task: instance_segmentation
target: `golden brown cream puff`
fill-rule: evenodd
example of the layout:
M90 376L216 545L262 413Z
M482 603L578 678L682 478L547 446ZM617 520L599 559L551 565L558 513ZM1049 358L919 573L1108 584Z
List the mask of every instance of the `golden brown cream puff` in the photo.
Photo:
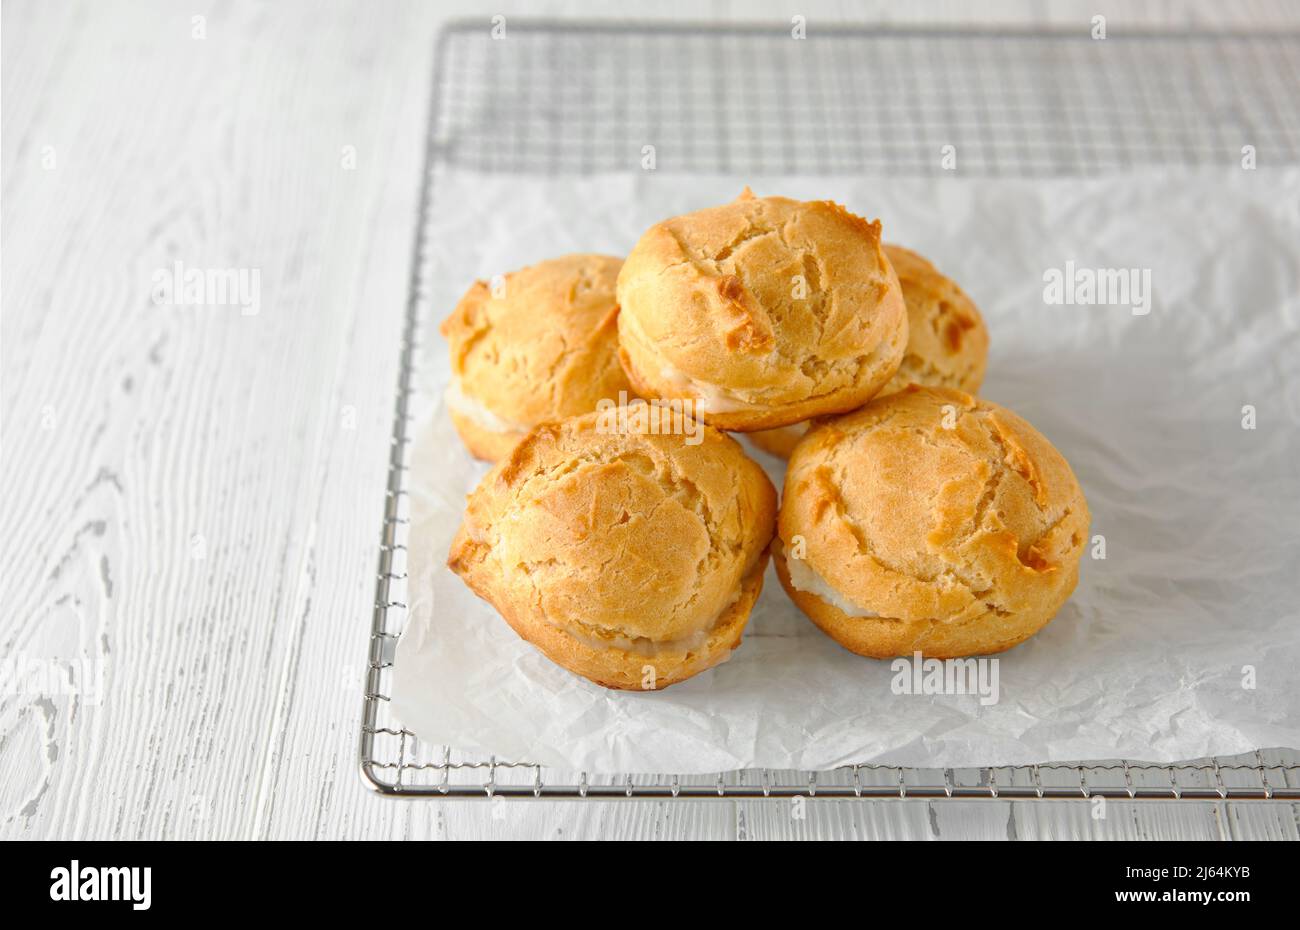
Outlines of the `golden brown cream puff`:
M944 658L999 652L1021 643L1046 625L1074 591L1090 524L1087 503L1069 464L1045 437L1011 411L957 390L913 386L879 398L853 413L819 422L796 448L789 462L774 548L778 575L788 594L816 625L852 652L880 658L919 653Z
M761 586L775 520L776 492L760 467L730 437L696 420L675 421L687 428L674 431L656 427L649 404L640 403L535 427L493 468L470 496L462 524L451 548L448 564L476 594L490 602L513 629L558 664L607 688L656 690L691 677L727 659L737 646Z
M493 290L487 281L475 281L440 328L451 351L451 377L446 396L447 409L458 432L473 455L492 462L501 458L536 424L592 411L603 398L616 402L631 393L631 386L617 359L615 284L622 260L604 255L574 254L546 261L506 275Z
M876 394L897 372L907 343L907 315L898 279L880 244L880 222L870 222L829 201L802 202L780 197L754 197L748 190L735 202L667 219L649 228L629 255L618 277L620 358L633 384L643 396L691 400L702 419L722 429L748 431L772 428L854 409Z

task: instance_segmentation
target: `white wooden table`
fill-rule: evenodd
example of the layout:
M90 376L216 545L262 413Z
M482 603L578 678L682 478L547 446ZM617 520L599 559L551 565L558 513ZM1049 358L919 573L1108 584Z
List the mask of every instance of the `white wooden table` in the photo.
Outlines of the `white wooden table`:
M389 802L365 793L355 774L354 759L401 321L410 256L432 41L441 17L516 12L511 5L386 3L4 3L3 12L2 266L0 472L0 838L916 837L1298 837L1294 806L1133 807L1095 822L1086 806L997 803L813 804L800 821L781 803L534 803L506 805ZM156 305L151 274L179 261L196 268L257 268L261 312ZM1116 12L1111 22L1227 17L1237 24L1294 17L1278 4L1158 4ZM1047 14L1029 0L973 11L967 3L931 4L906 16L1036 22ZM799 4L808 21L901 16L884 5ZM677 2L657 15L760 19L762 6ZM1096 3L1054 6L1051 19L1087 23ZM585 14L597 5L571 2L530 7L529 14Z

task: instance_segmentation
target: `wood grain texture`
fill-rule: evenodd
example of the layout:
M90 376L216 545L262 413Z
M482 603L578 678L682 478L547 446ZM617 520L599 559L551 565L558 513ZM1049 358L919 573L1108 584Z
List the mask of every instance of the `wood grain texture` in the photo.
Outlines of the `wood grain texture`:
M172 5L122 4L105 16L102 6L15 8L30 25L5 22L5 113L14 100L19 119L5 127L5 487L5 649L43 662L86 661L102 678L102 694L23 695L3 701L5 772L2 805L6 835L125 837L259 836L340 832L335 791L359 801L350 760L390 418L429 62L427 30L380 31L362 5L317 17L307 7L235 5L208 14L205 39L192 38L190 14ZM261 313L245 317L238 307L159 307L150 298L151 273L176 261L195 268L257 268L261 275ZM373 816L400 828L401 808L376 805ZM355 170L343 166L346 145L357 147ZM52 168L39 161L47 145L56 153Z
M1204 811L1116 804L1103 822L1078 805L811 803L796 815L785 802L456 804L387 802L362 791L353 766L403 305L405 301L434 34L441 15L486 15L481 7L388 0L384 3L219 3L208 8L200 39L188 5L162 2L5 3L0 31L3 46L0 372L0 643L7 684L0 696L0 837L7 838L893 838L1296 835L1296 809L1209 804ZM258 269L261 312L247 317L236 307L162 307L151 301L151 274L179 260L189 267ZM1278 17L1275 5L1156 4L1133 20ZM1087 18L1092 4L1061 5L1049 14L1027 0L981 10L982 19ZM672 3L654 15L758 18L753 5ZM833 19L901 16L897 7L807 3L808 15ZM909 15L971 20L969 4L935 3ZM558 3L532 12L587 14L594 4Z

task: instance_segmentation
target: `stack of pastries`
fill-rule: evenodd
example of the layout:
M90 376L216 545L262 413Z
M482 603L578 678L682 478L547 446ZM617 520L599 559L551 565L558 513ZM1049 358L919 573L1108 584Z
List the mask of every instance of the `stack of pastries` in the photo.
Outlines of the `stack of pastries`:
M716 666L739 646L771 553L784 591L813 623L842 646L865 657L957 657L1009 650L1045 626L1073 592L1088 531L1088 506L1069 464L1044 436L1009 410L975 396L984 377L990 339L982 315L962 289L918 253L882 242L882 228L831 202L754 196L747 188L734 202L663 220L649 229L626 258L570 254L471 287L441 328L452 350L447 411L470 453L495 464L471 495L447 564L517 632L556 663L609 689L658 690ZM728 431L788 463L780 505L768 476Z

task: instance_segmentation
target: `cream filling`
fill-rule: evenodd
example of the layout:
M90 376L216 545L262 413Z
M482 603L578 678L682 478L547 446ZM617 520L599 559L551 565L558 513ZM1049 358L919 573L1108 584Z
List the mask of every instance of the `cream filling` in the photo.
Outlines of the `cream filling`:
M663 364L660 374L675 390L686 393L694 398L696 406L701 413L723 413L736 412L751 409L753 404L736 394L717 385L694 378L671 365Z
M778 434L784 438L788 438L794 440L802 439L810 429L812 424L807 420L766 431L774 434Z
M743 581L737 587L725 605L711 621L700 629L684 636L669 640L655 640L648 637L628 637L617 633L607 636L594 636L567 628L561 628L565 634L593 649L601 650L613 648L645 657L651 657L664 653L681 653L693 651L704 645L718 625L739 600L743 591Z
M816 596L848 616L862 618L880 617L878 613L859 607L850 601L842 592L835 588L803 559L785 558L786 569L792 586L799 591ZM780 550L781 544L779 538L774 541L774 546Z
M448 408L483 429L498 433L517 433L528 432L526 426L508 421L496 415L479 401L465 393L459 377L453 376L445 392L445 402Z
M693 399L699 413L726 413L753 409L753 403L719 385L694 378L663 359L659 353L651 351L651 355L661 362L660 376L678 392L685 394ZM621 315L640 345L649 347L653 344L647 337L638 320L629 313Z

